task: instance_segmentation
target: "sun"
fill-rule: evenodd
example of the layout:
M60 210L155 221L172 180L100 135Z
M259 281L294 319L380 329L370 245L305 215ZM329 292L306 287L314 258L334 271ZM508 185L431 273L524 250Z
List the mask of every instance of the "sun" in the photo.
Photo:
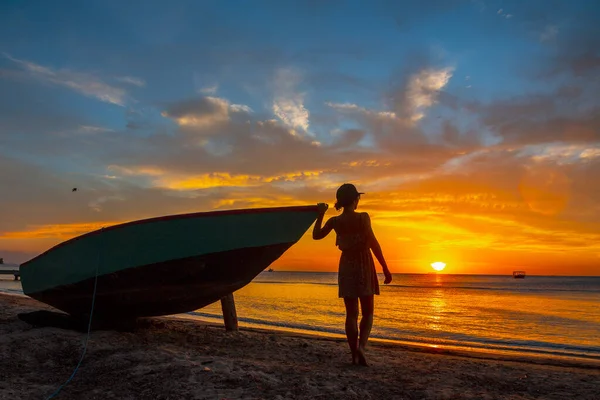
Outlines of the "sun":
M432 268L437 271L443 271L446 266L446 264L442 262L435 262L431 264Z

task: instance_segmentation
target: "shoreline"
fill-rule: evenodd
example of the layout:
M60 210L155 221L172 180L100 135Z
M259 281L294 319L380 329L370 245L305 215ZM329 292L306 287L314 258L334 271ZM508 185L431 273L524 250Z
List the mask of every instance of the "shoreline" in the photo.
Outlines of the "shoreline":
M493 360L565 367L600 369L600 358L589 356L552 355L546 352L526 351L515 349L504 350L491 348L489 349L466 346L420 342L415 342L406 340L390 339L372 337L368 339L370 345L385 348L395 348L407 351L430 354L439 354L464 357L474 359ZM243 331L267 334L277 333L284 336L346 343L346 338L344 334L316 330L312 330L263 324L243 321L243 317L239 317L239 330ZM186 320L218 329L223 328L222 318L205 315L195 315L191 313L170 315L149 318L149 319ZM33 301L45 309L57 311L50 306L40 303L21 293L0 292L0 306L2 302L2 296L13 296Z
M597 399L600 369L579 366L539 364L529 360L504 360L452 354L444 350L417 351L394 344L370 341L367 351L370 367L351 366L346 341L342 339L264 329L241 327L239 332L226 332L222 325L202 322L197 319L168 316L144 319L133 332L92 331L84 360L74 379L59 395L63 399L149 398L246 399L304 399L315 398L348 399L523 399L540 398L561 400L565 398ZM85 334L51 327L33 327L18 319L17 313L53 309L25 296L0 294L0 398L45 398L52 393L70 376L82 353Z
M517 350L505 350L478 348L466 346L443 344L436 344L424 342L413 342L405 340L389 339L371 337L368 344L386 348L391 347L407 351L435 354L444 354L476 359L510 361L535 364L584 368L600 368L600 358L579 356L556 355L540 352ZM346 343L345 334L332 333L323 331L299 329L270 325L263 325L255 323L245 323L240 319L238 329L253 332L271 333L276 332L283 335L308 338L318 340L325 340ZM183 314L161 317L162 318L174 318L201 322L214 327L222 327L223 322L218 317L190 316Z
M467 357L488 359L519 360L523 362L530 362L551 365L567 365L596 368L600 368L600 355L553 353L549 350L531 350L527 348L485 348L483 343L477 343L480 347L459 343L455 344L405 340L401 339L370 337L369 342L397 346L405 350L410 351L451 354ZM309 337L346 340L344 334L315 329L306 329L274 324L244 321L244 317L239 317L240 328L265 332L274 331ZM224 323L220 317L199 313L190 315L182 314L174 315L169 317L197 320L216 326L220 326Z

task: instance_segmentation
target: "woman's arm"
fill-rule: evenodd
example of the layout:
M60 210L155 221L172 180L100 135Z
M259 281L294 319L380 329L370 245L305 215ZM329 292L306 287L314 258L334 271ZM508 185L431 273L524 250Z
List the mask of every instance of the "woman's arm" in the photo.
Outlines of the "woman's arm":
M370 238L370 247L373 253L381 265L384 273L385 279L384 283L387 284L392 281L392 277L383 254L381 247L372 229L370 218L368 214L364 212L367 229L368 234Z
M323 227L321 227L325 212L326 212L328 207L327 204L319 204L319 214L315 223L313 230L313 236L312 234L314 240L319 240L324 238L330 233L333 228L333 218L328 220Z

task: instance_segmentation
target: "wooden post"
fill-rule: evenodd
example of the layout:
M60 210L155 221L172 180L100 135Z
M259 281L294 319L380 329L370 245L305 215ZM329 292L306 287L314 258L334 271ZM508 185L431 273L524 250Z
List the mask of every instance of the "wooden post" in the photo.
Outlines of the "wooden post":
M227 331L238 331L238 322L233 293L232 293L222 298L221 299L221 303L223 316L225 327Z

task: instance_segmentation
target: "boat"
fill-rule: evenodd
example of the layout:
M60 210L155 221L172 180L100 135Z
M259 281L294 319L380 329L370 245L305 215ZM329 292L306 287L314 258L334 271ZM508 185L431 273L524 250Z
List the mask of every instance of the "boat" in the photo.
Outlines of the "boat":
M518 279L524 279L526 275L526 272L524 271L513 271L513 278Z
M268 271L269 272L274 272L273 268L269 268Z
M84 234L61 243L21 265L20 272L24 294L74 316L84 317L90 314L95 281L97 286L93 318L127 319L183 313L196 310L215 302L245 286L300 239L318 216L318 206L294 206L290 207L248 209L204 212L164 216L118 224Z

